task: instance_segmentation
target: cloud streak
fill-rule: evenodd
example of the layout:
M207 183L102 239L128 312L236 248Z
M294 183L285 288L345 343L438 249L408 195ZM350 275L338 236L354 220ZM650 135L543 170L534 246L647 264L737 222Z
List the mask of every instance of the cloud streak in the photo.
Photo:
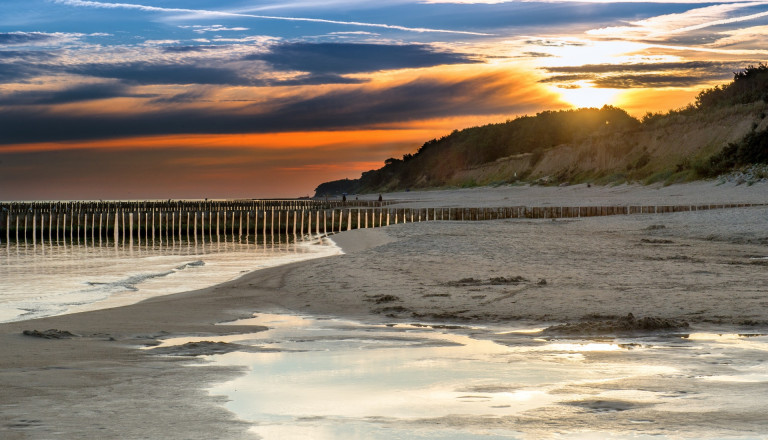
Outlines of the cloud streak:
M251 86L263 85L264 82L247 76L232 67L212 67L190 63L158 64L147 62L134 62L130 63L100 64L86 64L63 68L65 72L101 78L119 79L133 84L154 85L187 84L222 85Z
M314 97L296 96L268 101L266 106L257 104L230 110L222 108L173 108L155 112L108 114L63 113L50 110L14 108L0 110L0 130L3 134L2 143L51 142L176 134L231 133L260 133L305 130L341 130L436 118L471 115L520 114L539 108L544 101L553 102L552 96L541 94L541 90L524 77L515 77L506 72L482 74L458 79L420 78L386 87L378 86L350 86ZM108 95L109 90L101 90L101 94Z
M439 51L428 45L394 45L372 44L320 43L286 43L272 46L268 52L247 56L246 60L264 60L279 70L310 72L318 74L346 74L408 68L430 67L440 65L474 63L479 62L466 54Z
M130 92L129 88L121 84L88 84L57 90L46 90L18 91L0 97L0 106L17 106L42 105L47 106L61 104L65 104L112 98L129 96L136 97L149 97L153 95L137 95Z
M726 70L740 67L741 63L710 61L691 61L689 62L647 63L625 64L590 64L575 66L544 67L543 69L549 72L570 73L603 73L626 72L654 72L676 70Z
M684 62L621 64L590 64L579 66L563 66L542 68L547 72L555 74L541 80L542 83L553 83L564 88L580 87L581 82L587 81L597 88L609 88L622 89L645 88L689 87L715 80L727 80L733 72L743 67L743 63L704 61Z
M655 41L661 41L675 35L683 34L712 27L754 20L768 16L768 12L764 12L734 17L727 17L727 15L741 9L763 6L767 4L763 2L741 2L735 3L721 4L692 9L682 13L661 15L642 20L630 22L628 26L613 26L590 30L586 33L591 36L624 39L643 39Z
M175 8L168 8L126 3L109 3L81 0L53 0L57 3L70 6L115 9L129 9L147 12L176 13L194 14L204 17L235 17L284 21L319 23L363 27L381 28L386 29L420 33L437 33L479 36L490 36L486 33L418 27L409 27L389 24L334 20L314 18L273 16L197 9Z
M86 52L77 57L70 55L65 58L40 51L0 51L0 83L12 83L38 76L63 75L118 80L131 85L185 85L190 84L253 87L334 84L357 84L368 82L369 78L343 76L350 74L371 74L384 70L427 68L435 66L480 63L475 57L465 54L439 50L426 44L397 45L375 44L327 43L312 44L308 43L205 45L201 46L154 44L148 46L125 49L112 63L109 58L101 62L92 62L93 56ZM259 46L259 52L253 52Z
M11 32L9 33L0 33L0 45L16 45L34 43L51 40L55 38L54 35L37 32Z

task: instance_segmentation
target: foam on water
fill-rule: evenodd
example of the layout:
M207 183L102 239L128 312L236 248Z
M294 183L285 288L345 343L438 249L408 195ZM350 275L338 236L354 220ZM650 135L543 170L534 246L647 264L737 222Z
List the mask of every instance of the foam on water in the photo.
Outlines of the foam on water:
M131 304L153 296L175 293L207 287L233 279L248 271L339 253L339 249L327 240L314 240L291 242L285 239L277 242L257 244L230 239L210 242L190 242L184 241L137 245L133 243L75 244L60 242L4 244L0 249L0 323Z

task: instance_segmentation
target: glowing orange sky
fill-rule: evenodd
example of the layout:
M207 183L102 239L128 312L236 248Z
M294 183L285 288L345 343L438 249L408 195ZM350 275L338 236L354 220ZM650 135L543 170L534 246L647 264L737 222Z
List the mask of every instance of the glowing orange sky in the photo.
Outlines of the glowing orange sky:
M269 16L253 13L253 5L236 0L195 2L196 10L183 0L167 0L162 6L92 1L9 0L0 5L0 199L242 197L290 197L308 195L323 181L358 177L362 171L380 167L385 159L416 151L425 142L462 128L498 122L545 110L616 105L636 116L687 106L701 89L728 81L733 71L766 58L765 39L768 34L768 5L759 2L747 3L631 3L602 1L595 8L580 2L477 2L404 0L390 4L348 1L344 7L277 2L268 5Z

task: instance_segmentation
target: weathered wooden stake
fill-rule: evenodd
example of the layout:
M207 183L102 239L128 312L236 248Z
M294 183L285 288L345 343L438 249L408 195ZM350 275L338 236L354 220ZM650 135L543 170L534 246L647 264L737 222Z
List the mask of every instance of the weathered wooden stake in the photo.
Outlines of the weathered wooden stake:
M116 243L119 241L119 231L118 214L119 213L115 212L114 223L114 239Z

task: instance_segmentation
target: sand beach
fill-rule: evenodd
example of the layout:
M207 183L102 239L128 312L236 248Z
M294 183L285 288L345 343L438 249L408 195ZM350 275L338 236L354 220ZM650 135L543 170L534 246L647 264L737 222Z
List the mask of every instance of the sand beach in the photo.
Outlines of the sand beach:
M487 324L542 328L566 324L612 322L631 314L687 324L692 331L751 333L768 333L768 206L724 210L569 219L503 220L480 222L420 222L344 232L329 237L345 254L251 272L233 281L205 289L153 298L130 306L4 324L0 324L0 437L5 439L94 438L136 439L143 438L226 439L257 438L206 388L243 374L242 368L210 365L194 356L169 356L143 349L162 339L187 335L211 336L255 332L262 328L226 324L257 313L286 312L351 319L364 323ZM412 206L584 206L604 204L768 203L768 184L741 185L703 182L665 187L511 187L384 194L385 199ZM667 425L716 426L752 433L768 430L763 403L757 403L751 411L717 414L686 412L656 418ZM626 419L591 414L587 420L575 412L563 414L563 424L615 426ZM513 421L496 418L493 423L533 426L552 416L541 411ZM22 332L51 329L69 332L52 338L28 336ZM202 355L230 349L216 344L192 348ZM490 423L488 419L456 419L446 423Z

